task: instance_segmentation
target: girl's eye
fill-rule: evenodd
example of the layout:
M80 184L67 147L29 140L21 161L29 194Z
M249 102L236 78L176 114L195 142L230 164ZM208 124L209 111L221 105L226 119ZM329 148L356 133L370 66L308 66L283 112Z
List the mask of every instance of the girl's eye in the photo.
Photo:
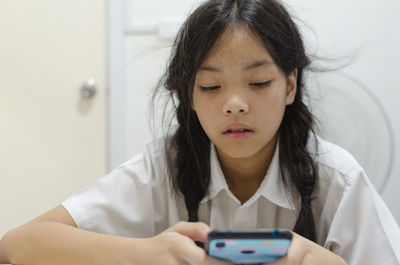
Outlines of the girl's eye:
M270 79L269 81L261 82L250 83L251 86L260 87L265 87L269 85L270 85L271 81Z
M217 89L221 87L219 86L214 86L206 87L200 86L201 90L204 91L212 91Z

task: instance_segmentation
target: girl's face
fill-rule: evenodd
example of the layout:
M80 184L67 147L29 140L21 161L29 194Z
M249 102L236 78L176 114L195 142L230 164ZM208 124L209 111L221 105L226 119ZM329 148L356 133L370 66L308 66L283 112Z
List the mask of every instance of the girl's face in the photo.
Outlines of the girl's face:
M211 50L208 56L196 74L192 106L206 134L215 145L219 155L227 156L231 158L250 158L256 155L272 153L275 147L277 132L283 118L286 105L291 104L295 98L297 72L296 70L287 76L279 69L263 45L245 30L237 29L232 32L224 33L220 40L221 45Z

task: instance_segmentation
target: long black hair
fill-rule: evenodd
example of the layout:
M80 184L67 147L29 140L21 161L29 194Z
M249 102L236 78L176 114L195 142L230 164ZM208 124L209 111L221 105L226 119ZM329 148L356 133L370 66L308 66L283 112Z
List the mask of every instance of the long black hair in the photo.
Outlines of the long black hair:
M315 223L311 207L313 193L317 180L317 172L312 157L306 148L310 136L313 132L313 117L303 101L303 70L311 63L306 55L302 39L298 29L285 7L277 0L209 0L196 9L187 19L181 28L174 42L171 57L164 75L160 82L167 90L170 97L174 103L177 125L172 136L165 138L165 152L167 159L168 170L173 188L178 192L183 195L188 213L188 221L198 221L198 214L199 202L206 196L210 181L210 140L202 128L196 114L191 107L193 90L196 73L211 49L226 29L244 28L254 35L258 37L277 65L287 76L297 68L297 90L294 102L286 107L284 117L278 132L279 136L280 166L284 182L288 190L301 207L293 231L311 240L316 242L316 234ZM156 89L153 99L157 93Z

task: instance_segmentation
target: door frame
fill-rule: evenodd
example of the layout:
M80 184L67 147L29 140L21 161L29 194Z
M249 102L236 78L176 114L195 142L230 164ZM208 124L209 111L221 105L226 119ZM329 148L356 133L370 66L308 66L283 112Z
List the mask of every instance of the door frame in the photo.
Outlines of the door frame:
M124 84L124 40L125 18L124 8L125 2L124 0L107 0L107 35L108 46L107 63L108 67L107 71L108 79L107 99L108 109L108 149L108 169L109 171L124 162L125 144L126 143L124 129L125 119Z

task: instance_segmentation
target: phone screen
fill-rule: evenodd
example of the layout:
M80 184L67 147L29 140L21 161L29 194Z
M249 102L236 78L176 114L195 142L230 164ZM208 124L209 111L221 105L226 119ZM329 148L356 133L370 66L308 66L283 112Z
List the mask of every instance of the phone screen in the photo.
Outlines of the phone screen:
M291 242L292 236L291 232L286 230L251 230L229 231L215 230L209 233L207 248L209 255L215 258L222 259L238 264L260 264L273 262L286 255Z

